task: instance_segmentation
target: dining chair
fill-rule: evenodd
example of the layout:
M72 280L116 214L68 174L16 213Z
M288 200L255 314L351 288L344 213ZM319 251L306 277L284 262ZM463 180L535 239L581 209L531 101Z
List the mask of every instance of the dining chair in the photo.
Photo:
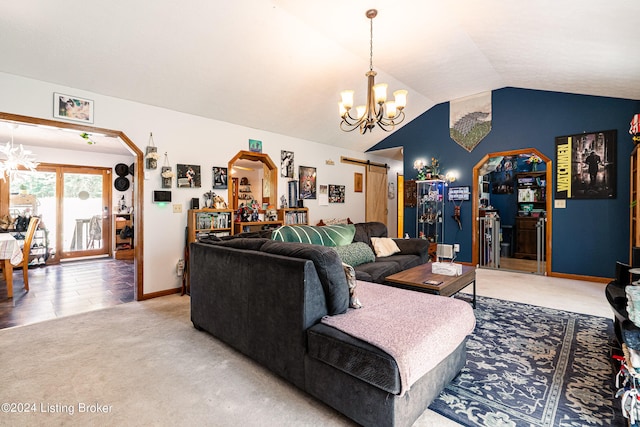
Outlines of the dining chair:
M40 218L33 216L35 217L31 217L25 236L23 250L23 258L20 264L13 266L16 267L22 267L23 273L24 290L29 291L28 278L28 273L29 255L31 250L31 246L34 235L40 221Z

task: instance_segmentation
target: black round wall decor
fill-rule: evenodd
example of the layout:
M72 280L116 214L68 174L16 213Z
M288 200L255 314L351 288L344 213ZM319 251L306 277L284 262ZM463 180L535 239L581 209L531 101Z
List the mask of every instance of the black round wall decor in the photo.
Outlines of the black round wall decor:
M134 176L134 163L130 164L132 165L129 165L128 169L128 173L133 176Z
M125 191L129 189L130 183L128 178L121 176L119 176L119 177L115 179L114 184L115 189L119 191Z
M129 168L126 164L120 163L114 167L116 173L119 177L123 177L129 174Z

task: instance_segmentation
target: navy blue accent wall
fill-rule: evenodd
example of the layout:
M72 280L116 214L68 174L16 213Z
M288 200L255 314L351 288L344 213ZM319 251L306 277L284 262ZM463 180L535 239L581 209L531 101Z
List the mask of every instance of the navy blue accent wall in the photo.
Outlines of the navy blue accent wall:
M443 172L454 168L461 175L455 186L471 186L473 197L477 197L477 186L472 181L472 168L488 153L527 148L535 148L555 162L555 137L588 132L617 129L617 197L612 200L567 200L565 209L553 209L552 226L552 272L613 278L616 260L629 260L629 157L634 145L628 132L630 119L640 111L640 101L513 88L505 88L492 92L492 131L470 153L450 139L449 132L449 103L438 104L373 147L369 151L400 146L404 147L404 180L415 179L414 160L421 158L430 162L431 157L439 158ZM471 201L462 204L462 231L452 219L453 205L448 201L446 205L444 242L461 244L461 250L458 259L464 263L472 260L472 220ZM405 208L405 231L415 237L415 209Z

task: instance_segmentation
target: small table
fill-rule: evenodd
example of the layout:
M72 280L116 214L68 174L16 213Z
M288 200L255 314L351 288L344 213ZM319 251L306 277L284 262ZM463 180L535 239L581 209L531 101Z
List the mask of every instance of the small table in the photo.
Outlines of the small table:
M8 298L13 298L13 265L19 265L23 258L23 253L17 240L9 233L0 233L0 260L2 261L3 273L7 286L7 294ZM22 268L28 268L26 264Z
M469 285L473 283L473 296L472 305L475 310L476 306L476 290L475 267L462 265L462 274L459 276L450 276L432 273L432 263L426 263L386 277L385 281L402 288L445 296L452 296ZM437 284L423 283L427 281L440 282Z

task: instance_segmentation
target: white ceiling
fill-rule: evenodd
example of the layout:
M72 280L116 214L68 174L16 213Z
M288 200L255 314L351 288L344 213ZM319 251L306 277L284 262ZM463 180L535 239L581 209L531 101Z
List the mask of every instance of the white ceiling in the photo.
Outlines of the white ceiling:
M364 151L389 135L378 129L365 136L338 130L337 103L341 89L356 89L356 102L363 102L369 61L369 22L363 13L371 7L380 10L374 22L374 68L378 73L377 82L388 82L390 90L409 89L407 120L413 119L438 103L508 86L633 99L640 99L639 0L540 0L536 1L478 0L437 1L433 0L244 0L240 1L196 0L178 2L171 0L114 0L106 2L79 0L4 1L0 22L0 71L291 136Z

